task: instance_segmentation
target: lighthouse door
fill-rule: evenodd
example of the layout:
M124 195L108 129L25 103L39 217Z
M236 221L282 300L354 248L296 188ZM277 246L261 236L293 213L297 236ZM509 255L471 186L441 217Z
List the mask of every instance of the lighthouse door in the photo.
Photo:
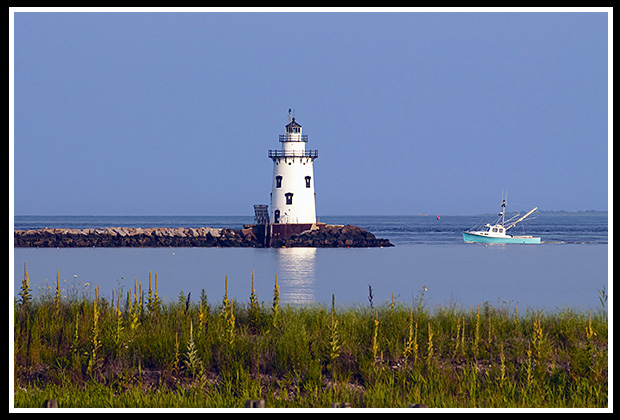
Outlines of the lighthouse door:
M275 210L274 215L274 223L279 223L280 221L280 210Z

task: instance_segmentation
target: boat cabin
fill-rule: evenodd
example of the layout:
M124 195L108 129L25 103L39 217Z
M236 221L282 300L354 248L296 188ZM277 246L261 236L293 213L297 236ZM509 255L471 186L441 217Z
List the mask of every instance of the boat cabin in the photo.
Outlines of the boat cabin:
M480 233L487 236L507 236L505 230L506 230L503 226L498 224L494 225L487 224L484 226L485 230L482 230Z

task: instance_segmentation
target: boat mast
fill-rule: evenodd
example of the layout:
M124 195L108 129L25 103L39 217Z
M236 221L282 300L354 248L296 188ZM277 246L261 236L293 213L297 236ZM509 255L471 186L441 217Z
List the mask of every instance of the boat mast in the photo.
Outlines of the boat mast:
M501 208L502 208L500 216L501 214L502 218L502 227L504 227L505 219L505 209L506 205L507 193L506 194L506 198L504 198L503 193L502 191L502 201Z
M507 230L513 227L521 221L528 217L530 215L537 210L537 207L535 207L527 213L525 215L509 225L509 226L504 229Z

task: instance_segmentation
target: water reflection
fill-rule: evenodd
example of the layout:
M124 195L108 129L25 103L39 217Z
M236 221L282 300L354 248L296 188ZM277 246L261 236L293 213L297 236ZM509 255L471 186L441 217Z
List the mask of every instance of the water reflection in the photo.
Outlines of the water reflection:
M276 250L278 263L278 282L280 286L280 296L282 304L306 304L316 302L315 291L315 272L316 248L280 248Z

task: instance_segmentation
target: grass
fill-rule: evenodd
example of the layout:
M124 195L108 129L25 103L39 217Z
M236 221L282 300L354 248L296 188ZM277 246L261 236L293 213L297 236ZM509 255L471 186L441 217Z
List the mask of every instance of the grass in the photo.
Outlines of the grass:
M608 407L608 376L607 311L602 298L599 312L577 313L568 309L550 314L482 304L470 310L449 307L426 309L423 302L423 290L415 307L395 303L352 307L338 307L333 297L331 307L320 305L298 306L280 305L276 278L273 297L268 303L260 302L248 280L248 303L231 300L227 292L223 298L208 298L204 290L198 299L181 294L176 302L162 303L150 278L148 290L136 282L128 292L112 291L106 299L97 287L93 296L75 293L61 297L57 278L56 292L33 297L25 268L24 282L14 303L14 407L41 407L45 399L57 399L59 407L242 407L247 399L265 399L267 407L328 407L334 402L349 402L352 407L406 407L417 402L432 407Z

